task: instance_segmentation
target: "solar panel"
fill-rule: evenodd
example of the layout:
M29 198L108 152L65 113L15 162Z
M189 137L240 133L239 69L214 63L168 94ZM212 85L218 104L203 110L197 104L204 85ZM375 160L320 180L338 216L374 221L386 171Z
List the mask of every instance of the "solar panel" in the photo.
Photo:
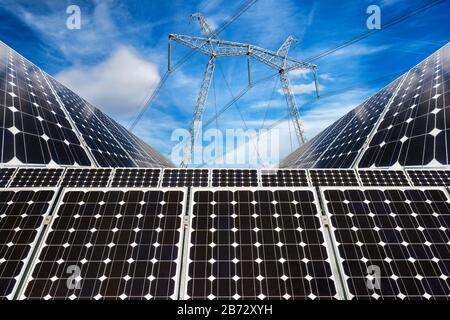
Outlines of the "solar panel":
M338 136L329 144L327 149L321 156L319 160L315 163L314 167L319 168L348 168L352 167L354 162L364 146L367 139L373 130L379 119L386 107L390 103L391 99L403 78L404 77L400 77L364 102L355 109L355 116L348 123L344 130L338 132Z
M313 167L315 163L337 136L347 125L355 115L355 110L352 110L320 133L315 137L303 145L292 154L287 157L286 159L281 161L280 166L282 168L292 168L296 167L301 168L309 168Z
M403 170L357 170L360 179L363 186L410 186L409 180Z
M378 128L358 166L366 168L377 167L408 166L426 166L435 167L450 164L449 145L450 129L448 101L450 101L450 88L449 84L450 74L450 46L447 44L408 72L403 83Z
M310 186L309 184L307 172L306 170L298 169L276 169L272 170L266 169L260 169L261 181L261 186L266 187L305 187Z
M49 214L50 209L56 193L56 189L48 189L44 188L37 191L30 189L18 189L8 188L6 189L0 189L0 300L8 299L12 299L18 287L21 278L32 252L42 228L45 217Z
M50 81L62 103L68 112L72 120L81 134L91 153L100 167L136 167L135 163L111 133L105 126L103 122L99 120L95 113L95 108L72 91L55 80L49 77Z
M79 299L126 300L176 299L178 295L178 285L181 245L183 238L183 219L185 212L186 189L109 189L66 189L63 195L41 247L33 264L22 295L23 299Z
M359 188L321 188L325 212L329 215L333 237L340 263L338 263L342 273L347 296L352 299L450 299L449 279L450 275L450 236L449 232L450 218L450 201L444 188L387 188L361 187Z
M63 168L19 168L11 182L9 187L54 187L58 186L63 174L64 170Z
M407 170L407 173L414 186L450 186L450 170L439 170Z
M67 169L61 182L61 187L85 187L89 188L94 187L107 187L112 173L112 169L76 169L71 168Z
M325 241L318 204L313 188L264 188L248 189L242 188L196 189L191 191L190 211L190 226L188 240L188 262L185 266L187 276L184 285L185 299L339 299Z
M164 168L163 175L161 185L163 187L204 187L208 186L209 176L209 169L170 169Z
M29 164L40 165L56 164L61 165L90 166L91 162L86 151L78 139L75 131L53 92L44 74L38 68L1 42L0 43L0 120L0 134L2 138L0 142L0 163L15 165Z
M311 181L313 186L356 186L360 185L356 174L354 170L350 169L310 169L309 172Z
M2 187L6 187L8 184L13 175L16 170L15 168L0 168L0 188Z
M255 169L212 169L211 178L211 187L256 187L259 185L258 180L258 171Z
M161 174L161 169L127 169L118 168L114 172L110 187L158 187Z

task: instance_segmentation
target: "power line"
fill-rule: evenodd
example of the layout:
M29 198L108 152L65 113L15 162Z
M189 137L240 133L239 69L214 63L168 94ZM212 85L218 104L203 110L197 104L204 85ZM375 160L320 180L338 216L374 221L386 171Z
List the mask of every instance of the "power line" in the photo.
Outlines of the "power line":
M310 57L305 60L307 62L311 62L317 60L333 53L373 35L401 22L407 19L431 8L437 5L446 1L447 0L432 0L423 5L419 5L412 10L406 10L407 12L394 18L383 24L382 29L373 29L356 36L351 39L341 43L336 46Z
M192 51L185 56L176 64L172 68L171 72L166 71L158 84L155 89L152 93L145 101L139 111L137 116L131 124L128 129L132 132L134 129L150 106L153 101L156 97L164 84L167 80L170 74L175 71L180 67L188 60L192 57L195 52ZM244 3L230 19L225 20L221 26L213 33L217 34L220 33L237 19L251 7L259 0L249 0Z

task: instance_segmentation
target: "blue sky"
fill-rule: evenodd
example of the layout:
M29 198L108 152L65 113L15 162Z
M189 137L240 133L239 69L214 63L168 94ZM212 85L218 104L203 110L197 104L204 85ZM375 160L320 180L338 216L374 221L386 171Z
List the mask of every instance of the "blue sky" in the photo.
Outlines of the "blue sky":
M167 68L167 35L171 33L201 36L200 27L188 18L191 13L201 11L213 26L220 26L245 1L208 0L200 1L175 1L151 0L144 1L92 0L88 1L24 0L0 0L0 39L124 125L128 124ZM449 0L389 28L383 29L383 23L426 1L400 0L340 1L260 0L219 35L223 39L250 43L276 51L288 35L294 35L301 42L291 50L290 55L298 59L306 59L366 31L367 7L373 3L381 7L382 31L314 62L318 67L323 97L317 101L311 87L312 80L309 74L296 73L289 76L300 108L307 138L311 138L342 115L449 41L450 37ZM176 142L171 140L173 130L179 128L188 129L200 84L208 58L196 53L188 62L171 75L155 101L136 128L135 133L165 155L169 155ZM278 82L271 80L255 87L209 127L222 130L245 127L256 130L285 117L287 110ZM247 86L246 58L219 59L216 69L215 80L206 107L204 119L209 119L232 98L226 83L234 95ZM285 121L277 125L279 140L279 157L284 157L298 146L291 126ZM73 3L81 8L81 30L66 29L66 7ZM252 73L255 80L274 73L275 71L254 61ZM173 50L174 64L190 50L174 43ZM268 159L269 164L277 159Z

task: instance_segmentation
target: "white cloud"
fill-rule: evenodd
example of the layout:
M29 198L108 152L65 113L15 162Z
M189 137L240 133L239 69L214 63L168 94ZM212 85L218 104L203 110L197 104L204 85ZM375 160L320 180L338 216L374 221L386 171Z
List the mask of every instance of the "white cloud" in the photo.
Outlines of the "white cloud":
M315 82L313 81L307 84L299 84L295 85L291 84L290 89L291 87L291 92L294 94L308 94L316 92L316 89ZM319 84L319 88L321 92L322 91L326 88L324 86ZM282 88L277 91L281 94L283 94Z
M307 78L307 77L311 72L311 70L309 69L296 69L292 71L291 71L288 73L291 78L297 78L299 77L303 78Z
M321 74L320 73L319 78L326 81L333 81L335 80L333 76L330 74Z
M81 96L110 115L121 118L134 114L141 104L146 96L148 96L160 80L160 76L156 65L140 57L132 48L126 47L119 47L108 59L92 67L79 66L69 68L57 74L55 78L76 92Z
M387 49L391 47L392 46L386 45L372 46L360 44L356 44L358 45L352 45L343 48L334 52L329 55L331 57L337 57L341 58L341 57L345 58L357 56L371 55L372 54L378 53Z

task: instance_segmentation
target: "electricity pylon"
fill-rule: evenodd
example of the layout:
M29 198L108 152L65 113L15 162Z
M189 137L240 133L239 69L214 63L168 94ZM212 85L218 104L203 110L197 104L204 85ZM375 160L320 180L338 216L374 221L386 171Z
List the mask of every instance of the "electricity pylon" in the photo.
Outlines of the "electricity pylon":
M279 72L282 87L296 134L298 140L300 145L305 142L304 131L300 120L300 116L295 98L292 92L287 74L293 70L304 69L308 69L313 71L317 97L319 97L319 90L317 70L317 66L309 63L303 62L288 56L289 50L292 44L297 41L290 35L276 52L249 44L242 43L223 40L218 39L216 34L205 19L199 12L190 16L198 21L205 37L198 37L183 35L169 34L169 58L168 67L170 72L171 65L170 61L171 57L171 39L209 57L198 97L196 106L192 120L190 130L190 139L185 148L183 160L180 166L184 167L191 163L193 159L195 150L195 143L200 130L200 126L210 86L213 78L216 58L231 56L247 56L248 80L251 87L251 69L250 58L253 58L275 69Z

